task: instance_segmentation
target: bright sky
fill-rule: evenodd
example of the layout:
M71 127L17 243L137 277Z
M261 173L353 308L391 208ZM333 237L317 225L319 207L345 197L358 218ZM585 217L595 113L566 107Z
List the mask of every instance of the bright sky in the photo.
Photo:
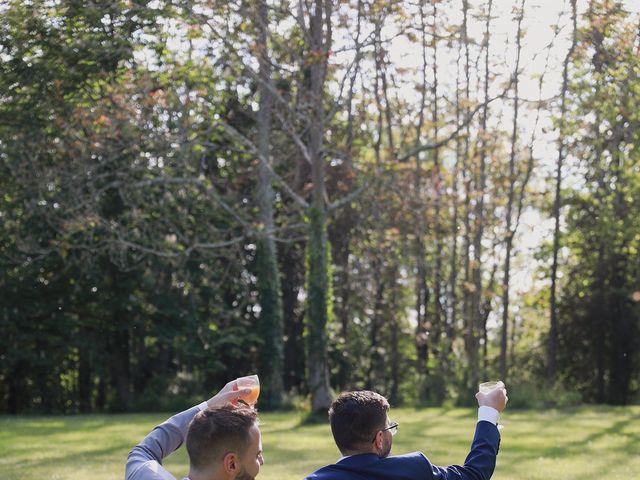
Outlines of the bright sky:
M520 97L528 100L551 99L559 94L562 78L562 64L571 40L570 2L566 0L526 0L524 20L522 25L524 34L520 63ZM542 265L533 258L543 242L549 241L553 233L553 222L538 210L530 209L524 212L515 245L512 276L512 308L517 312L519 308L518 298L535 284L543 288L548 286L548 278L537 278L536 274ZM521 0L494 0L491 27L491 72L497 71L500 78L506 81L513 71L515 64L517 24L513 8L521 4ZM555 186L554 176L557 157L557 136L552 127L550 114L543 111L537 128L534 152L537 164L534 177L529 184L539 191L551 191ZM457 51L447 50L444 46L439 49L438 58L440 93L454 100ZM393 41L390 53L391 62L399 68L420 68L421 60L420 46L411 43L404 37L398 37ZM469 36L481 43L484 32L483 19L471 19L472 15L480 13L479 8L485 8L487 2L470 0ZM492 118L495 123L499 122L508 129L512 121L512 101L492 104ZM462 22L462 2L454 0L440 5L440 15L446 16L449 24L458 25ZM528 144L533 131L535 112L524 107L521 111L520 134L524 144ZM640 13L640 0L624 0L622 5L632 14ZM402 88L400 95L418 102L418 93L411 88ZM495 81L489 95L494 97L503 88L501 81ZM578 0L578 19L588 6L588 0ZM499 304L489 325L496 326L496 315L500 315ZM570 171L566 171L564 179L565 185L572 181ZM387 26L387 33L391 38L394 33L394 26ZM544 84L540 92L539 77L544 73ZM556 37L553 30L557 24L561 27ZM428 21L432 8L428 5L427 9ZM472 51L472 63L478 54ZM415 22L420 22L417 14Z

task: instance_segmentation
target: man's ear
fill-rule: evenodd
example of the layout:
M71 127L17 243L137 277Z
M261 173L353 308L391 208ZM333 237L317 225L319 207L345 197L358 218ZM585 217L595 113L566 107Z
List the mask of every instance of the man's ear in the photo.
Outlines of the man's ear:
M381 452L383 448L383 432L379 430L376 434L376 435L374 442L375 449Z
M231 452L226 454L223 458L223 468L226 473L231 474L235 473L239 470L240 466L239 459L235 452Z

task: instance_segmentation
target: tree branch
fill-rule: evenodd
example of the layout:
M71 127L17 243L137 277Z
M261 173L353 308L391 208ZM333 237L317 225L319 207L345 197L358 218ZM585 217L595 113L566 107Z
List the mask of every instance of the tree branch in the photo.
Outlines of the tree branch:
M257 148L247 137L243 135L230 125L223 121L218 121L219 125L222 126L227 134L241 143L252 154L262 163L266 166L272 176L283 188L288 195L302 208L308 208L309 204L289 186L287 182L275 172L267 160L259 152Z
M512 78L506 89L500 94L478 105L474 110L469 113L463 123L457 126L457 128L447 137L435 143L428 143L416 146L407 152L398 157L397 162L404 162L416 155L424 151L437 149L442 147L458 136L462 129L466 127L471 121L477 112L490 103L498 99L504 98L513 83L513 79Z
M337 209L352 201L356 198L373 183L368 181L362 185L358 188L344 197L331 203L328 207L328 211L332 211Z

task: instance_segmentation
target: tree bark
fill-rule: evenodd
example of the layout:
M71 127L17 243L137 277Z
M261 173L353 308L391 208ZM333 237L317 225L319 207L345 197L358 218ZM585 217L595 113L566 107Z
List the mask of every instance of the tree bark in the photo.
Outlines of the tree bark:
M573 31L573 39L564 61L562 78L560 122L555 180L555 193L553 211L554 224L553 247L553 255L551 271L550 312L550 326L548 340L548 366L550 379L552 383L556 381L557 371L558 326L557 311L557 281L558 257L560 246L560 220L562 173L565 154L564 127L567 104L568 76L569 64L577 43L577 17L576 0L571 0Z
M91 411L91 396L92 392L91 383L92 370L91 369L90 354L87 343L83 342L79 347L78 352L78 405L80 413L87 413ZM86 339L87 337L86 331L82 336Z
M266 1L260 0L256 7L256 24L258 33L259 75L261 80L259 85L258 140L258 153L264 160L259 162L257 198L262 226L256 253L258 297L260 303L259 330L262 342L259 353L259 371L263 381L263 405L269 407L280 407L283 396L283 318L281 281L278 269L277 250L274 238L275 223L273 210L274 194L272 185L270 145L272 106L272 95L269 88L271 84L271 65L268 52L268 14Z
M415 295L416 324L415 333L416 359L416 371L418 375L418 397L419 401L425 401L427 396L426 387L427 366L429 353L428 345L429 341L429 333L427 314L429 299L429 289L427 283L426 251L424 237L427 229L425 219L425 200L423 196L422 161L421 153L417 153L415 157L416 161L414 177L414 200L413 209L415 214L414 247L414 253L416 264ZM421 144L422 132L424 124L427 91L427 70L428 66L427 55L426 22L424 8L424 2L420 3L420 12L422 64L422 83L418 122L416 129L416 147Z
M311 98L312 106L310 118L309 147L312 175L312 202L308 211L309 225L308 257L307 358L307 365L312 407L312 412L326 412L331 403L331 391L329 381L327 351L327 325L330 319L330 308L331 296L329 266L329 245L327 239L327 215L325 197L325 172L323 152L324 128L324 84L326 71L327 55L330 43L330 32L324 39L323 28L324 22L330 20L330 5L325 6L322 0L315 0L313 13L310 17L310 38L311 42L310 61Z
M463 329L465 349L469 366L466 371L466 385L470 380L468 376L472 368L471 361L475 332L472 319L473 315L472 307L473 286L471 282L471 213L472 177L469 159L471 130L470 121L466 126L462 168L465 194L464 207L463 268L464 272L463 293ZM470 102L470 68L468 26L468 0L463 0L463 13L462 36L465 53L465 101ZM470 110L468 105L465 109L465 119Z
M335 310L337 319L340 325L341 339L340 354L336 377L336 384L342 391L348 388L351 370L351 361L348 349L350 310L351 285L349 260L351 247L352 230L357 222L357 211L347 203L336 215L331 223L330 236L334 261L336 282L335 286L336 296ZM347 116L347 134L342 182L345 186L344 190L348 192L353 190L355 183L355 177L352 159L352 153L354 134L354 121L353 102L355 91L355 84L359 72L361 51L361 42L362 0L358 0L358 11L356 27L354 68L349 79L349 87L346 106Z
M513 77L514 85L514 96L513 119L509 165L509 186L506 216L506 224L505 255L503 275L503 296L502 300L503 306L500 357L500 377L506 384L508 377L508 364L507 360L508 344L508 334L510 287L510 269L513 240L515 233L515 229L512 230L512 218L514 202L515 184L517 179L516 168L516 156L518 137L519 103L519 69L521 50L522 22L524 15L525 0L522 0L518 16L516 44L517 45L516 60Z
M431 342L441 353L440 344L440 337L443 330L442 281L442 268L444 252L443 238L441 228L441 214L442 178L440 160L440 149L436 147L433 151L433 158L434 210L434 232L436 249L434 253L435 259L433 298L434 317L434 333ZM433 143L438 144L439 128L438 78L438 40L437 25L438 17L437 2L433 2L432 44L433 54L432 66L433 82L431 91L433 99L432 108L433 138Z
M299 293L304 285L304 251L306 247L300 243L286 244L283 249L280 257L282 276L283 308L285 341L284 346L284 382L286 391L304 392L306 366L304 332L305 324L304 318L305 316L304 307L298 299Z
M390 313L391 333L390 347L391 351L391 384L389 396L389 400L392 405L397 405L400 400L399 396L400 374L400 354L399 347L400 327L396 313L398 308L397 301L397 292L398 288L396 283L397 273L397 267L393 267L392 271L390 272L391 286Z

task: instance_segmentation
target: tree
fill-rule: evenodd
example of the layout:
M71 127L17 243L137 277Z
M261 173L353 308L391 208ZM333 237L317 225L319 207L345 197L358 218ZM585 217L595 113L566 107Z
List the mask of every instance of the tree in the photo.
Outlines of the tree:
M638 309L634 294L637 282L637 272L632 257L637 248L637 219L631 213L639 198L636 168L639 158L635 148L637 125L635 97L639 77L622 72L638 72L638 25L628 18L619 2L595 1L590 3L585 19L586 25L575 34L582 40L576 47L570 66L577 70L574 82L568 82L567 107L564 126L573 140L565 148L585 165L583 189L568 189L566 197L568 202L566 244L572 254L566 268L567 278L558 307L558 351L557 374L576 386L588 400L624 405L630 400L634 387L631 379L639 366L632 346L638 335Z
M265 387L265 405L270 406L278 406L282 403L283 389L283 341L282 294L276 247L274 238L275 224L273 211L274 195L272 185L270 150L272 97L269 87L272 83L270 61L268 54L268 41L267 30L269 21L266 2L260 1L256 8L256 24L258 32L258 45L260 68L260 81L259 85L260 99L258 118L258 154L265 160L259 163L258 201L260 212L260 220L265 232L259 239L256 253L259 299L261 308L260 313L261 337L264 343L261 348L260 361L260 371Z
M511 139L511 149L509 161L509 183L506 216L506 240L503 280L503 306L500 363L500 378L506 383L508 374L507 353L509 310L510 274L513 241L515 231L512 227L512 218L514 207L514 201L516 178L516 157L518 134L518 126L520 101L519 96L519 75L522 33L522 23L524 16L525 1L523 0L518 10L517 31L516 37L517 51L513 77L514 91L513 124ZM520 198L521 204L524 189Z
M557 283L558 257L560 245L560 223L562 171L565 154L564 118L566 111L567 94L569 78L569 68L571 60L577 41L577 24L576 2L572 0L572 15L573 33L572 42L564 61L560 105L560 130L558 140L558 159L556 165L555 194L553 211L554 225L553 256L551 272L550 320L549 341L548 345L549 353L549 370L552 381L556 380L557 367L556 363L558 336L557 303L556 297Z

